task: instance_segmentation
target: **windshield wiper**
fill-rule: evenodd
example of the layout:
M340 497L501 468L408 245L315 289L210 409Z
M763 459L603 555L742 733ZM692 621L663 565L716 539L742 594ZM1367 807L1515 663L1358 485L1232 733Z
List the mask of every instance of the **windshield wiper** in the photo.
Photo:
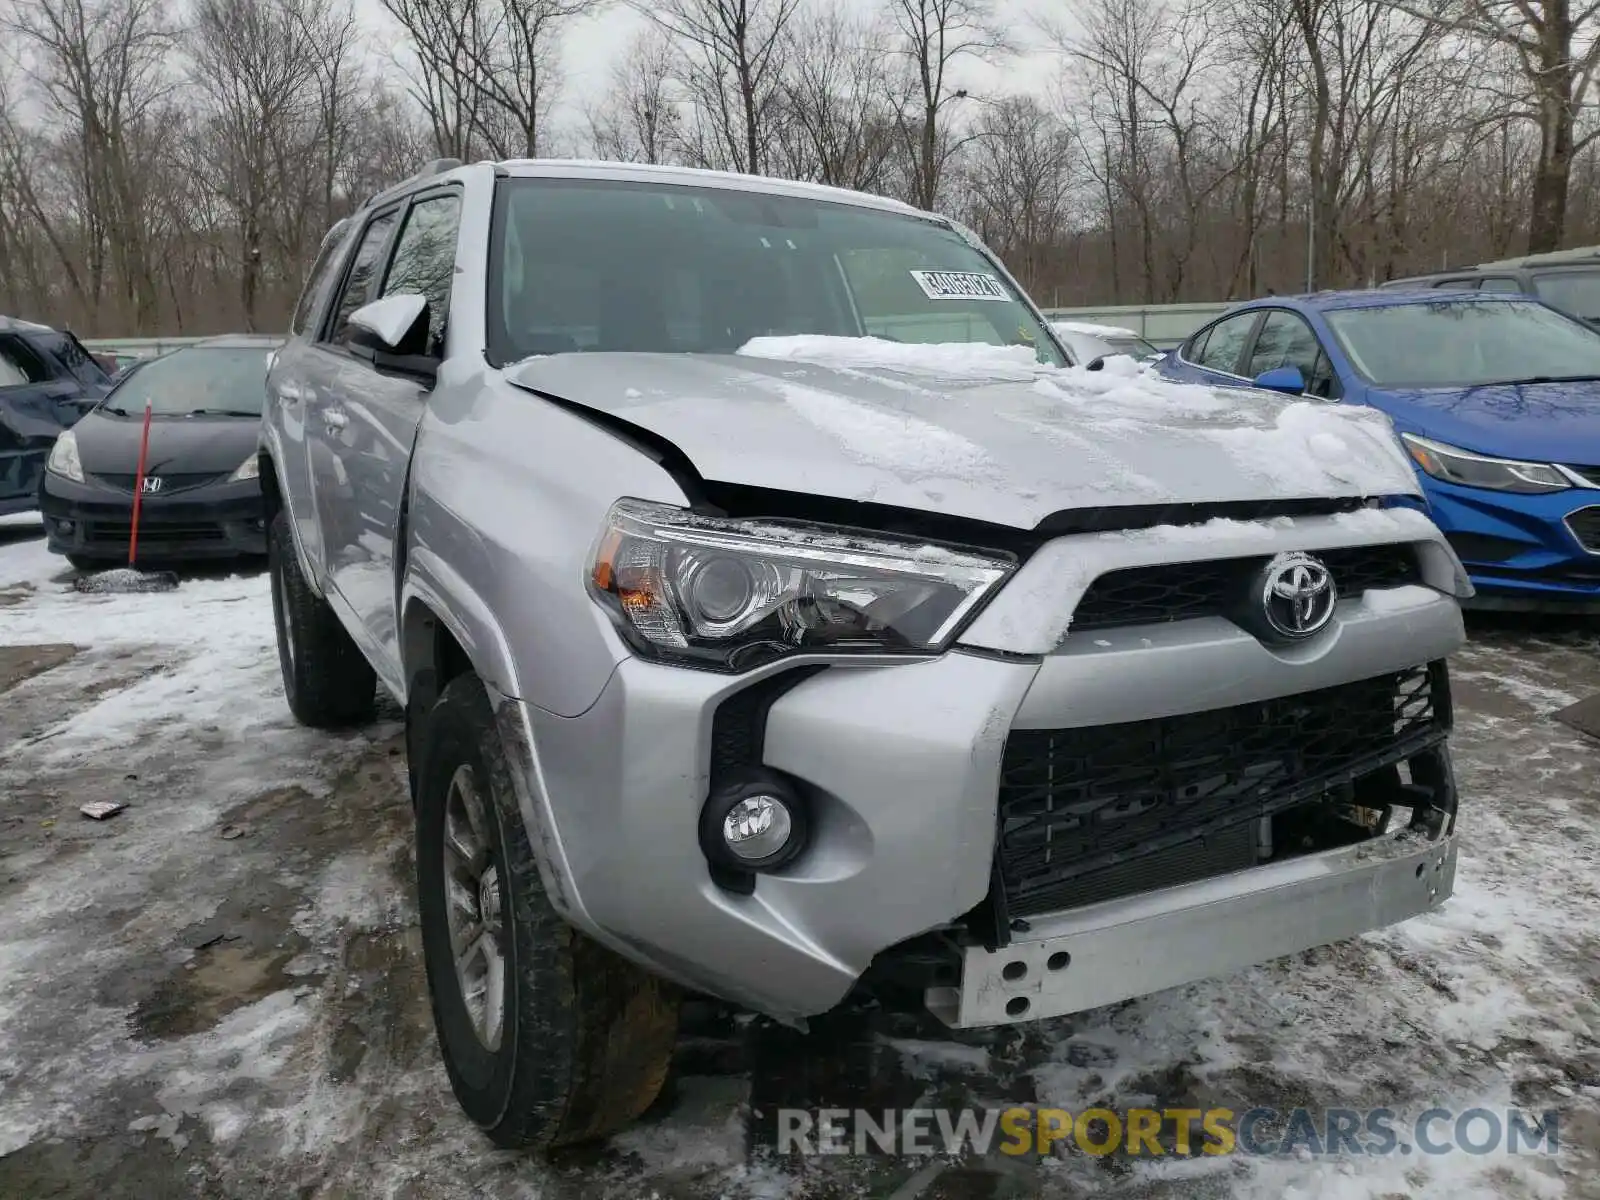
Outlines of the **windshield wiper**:
M186 416L205 415L216 415L238 417L258 417L262 415L259 411L215 408L198 408L189 411Z
M1533 384L1563 383L1574 382L1595 382L1600 381L1600 374L1575 374L1573 375L1538 375L1521 378L1498 381L1494 384L1484 386L1517 386Z

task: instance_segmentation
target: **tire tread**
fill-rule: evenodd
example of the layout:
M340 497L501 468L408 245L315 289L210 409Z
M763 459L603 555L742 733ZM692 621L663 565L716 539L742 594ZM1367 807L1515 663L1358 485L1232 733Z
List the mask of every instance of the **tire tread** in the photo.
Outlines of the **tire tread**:
M512 880L517 927L516 964L526 988L517 987L516 1060L499 1119L481 1126L495 1144L506 1149L549 1150L602 1138L628 1125L648 1109L663 1089L677 1040L680 996L677 988L575 930L549 903L535 857L514 798L516 794L484 687L476 677L464 674L448 683L428 717L431 730L435 721L469 720L476 730L507 873ZM447 1056L446 1065L454 1086L460 1081ZM432 762L422 768L433 776ZM419 845L419 856L432 850Z
M314 593L303 575L289 528L287 510L281 509L273 516L268 533L269 569L281 584L282 610L274 613L278 626L279 650L285 690L291 711L300 724L319 729L345 728L370 722L376 710L376 673L325 600ZM294 624L298 653L292 665L283 644L285 622ZM279 590L274 589L275 609Z

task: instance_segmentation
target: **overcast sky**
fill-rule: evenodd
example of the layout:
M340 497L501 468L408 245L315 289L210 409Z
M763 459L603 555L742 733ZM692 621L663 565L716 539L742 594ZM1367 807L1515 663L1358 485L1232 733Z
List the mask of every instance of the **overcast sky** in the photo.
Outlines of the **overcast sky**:
M584 104L599 101L609 83L612 62L624 52L632 36L645 25L645 18L619 2L595 16L570 23L562 51L565 80L556 121L566 131L580 124ZM956 85L970 88L975 95L991 95L1009 91L1033 90L1045 93L1059 66L1055 56L1040 51L1045 39L1032 27L1027 14L1038 9L1030 0L1001 0L997 9L1018 46L1034 50L998 71L968 64ZM397 27L378 0L352 0L356 13L368 31L377 56L390 58L404 50ZM844 0L864 11L878 6L878 0Z

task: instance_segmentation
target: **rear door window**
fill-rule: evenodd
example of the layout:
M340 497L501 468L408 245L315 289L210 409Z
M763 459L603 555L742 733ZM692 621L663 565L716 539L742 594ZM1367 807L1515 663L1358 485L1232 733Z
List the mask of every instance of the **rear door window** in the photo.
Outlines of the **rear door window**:
M19 365L7 354L4 346L0 344L0 387L12 387L25 385L30 381Z
M1534 288L1538 297L1552 306L1591 322L1600 321L1600 270L1574 270L1537 275L1534 279Z
M0 336L0 387L12 387L43 382L51 378L51 372L45 362L23 341L17 337Z

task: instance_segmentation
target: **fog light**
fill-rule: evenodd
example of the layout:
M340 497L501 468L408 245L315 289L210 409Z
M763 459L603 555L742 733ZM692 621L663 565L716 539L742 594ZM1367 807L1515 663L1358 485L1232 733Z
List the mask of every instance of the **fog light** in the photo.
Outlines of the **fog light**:
M769 858L783 850L791 837L793 820L787 807L780 798L765 793L742 798L729 811L722 822L722 836L730 851L741 860L754 861Z
M745 770L721 786L708 799L700 817L700 844L718 882L737 891L748 891L757 872L772 872L792 861L803 850L809 835L809 820L805 801L785 777L767 769Z

